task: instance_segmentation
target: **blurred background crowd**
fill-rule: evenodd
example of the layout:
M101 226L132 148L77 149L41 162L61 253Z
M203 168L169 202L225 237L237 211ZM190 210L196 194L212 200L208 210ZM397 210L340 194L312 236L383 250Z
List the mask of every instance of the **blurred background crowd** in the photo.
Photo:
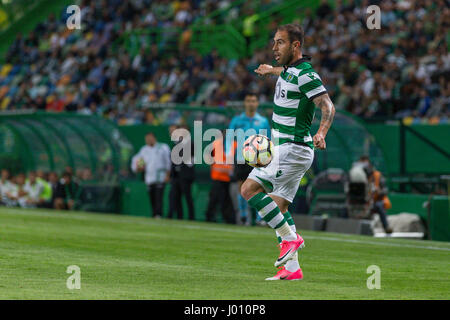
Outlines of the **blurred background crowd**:
M33 171L26 173L19 173L13 176L8 169L1 169L0 184L0 205L11 207L34 208L53 208L61 210L72 210L77 208L82 190L79 183L89 181L92 177L89 169L79 171L75 176L71 167L67 167L60 175L56 172Z
M102 115L120 124L178 124L183 121L178 117L159 118L158 113L147 107L154 103L173 103L227 107L230 101L241 101L246 90L257 90L261 103L272 101L275 78L259 78L253 71L261 63L273 63L270 40L265 48L249 53L247 57L237 60L222 58L215 49L203 56L188 47L189 38L183 38L169 59L159 43L153 42L133 55L115 45L119 37L133 29L182 27L186 29L215 10L229 6L230 1L194 0L171 1L129 0L114 0L92 1L84 0L79 2L82 16L82 30L69 30L66 25L67 13L56 16L52 15L28 34L19 34L8 51L5 64L0 65L0 110L18 110L29 109L56 112L64 111ZM306 18L299 21L305 30L304 54L312 55L314 67L321 76L337 108L368 119L376 117L403 120L409 122L446 123L450 114L450 66L449 39L450 8L448 0L386 1L347 0L331 4L324 0L316 10L305 10ZM369 4L378 4L381 9L381 29L368 31L365 23L367 15L365 10ZM250 2L244 2L225 18L251 17L255 9ZM270 29L274 32L280 21L275 15ZM261 1L267 8L281 1ZM204 21L212 24L216 21Z

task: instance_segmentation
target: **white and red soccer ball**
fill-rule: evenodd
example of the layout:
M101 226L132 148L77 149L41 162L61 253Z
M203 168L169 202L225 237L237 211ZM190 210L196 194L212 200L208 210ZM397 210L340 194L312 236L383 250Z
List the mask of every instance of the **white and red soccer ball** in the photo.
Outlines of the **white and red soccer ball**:
M274 154L274 145L272 141L267 137L263 135L256 134L251 136L244 142L243 147L243 156L247 164L253 167L265 167L272 161Z

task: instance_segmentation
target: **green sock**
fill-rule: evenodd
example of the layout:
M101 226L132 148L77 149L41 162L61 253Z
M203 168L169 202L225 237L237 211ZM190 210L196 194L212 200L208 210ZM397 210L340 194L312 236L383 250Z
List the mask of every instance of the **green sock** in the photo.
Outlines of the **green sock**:
M268 223L268 225L277 231L283 240L291 241L296 239L296 235L291 229L283 214L281 212L279 208L270 196L262 192L255 195L248 200L249 205L257 210L258 213L264 221Z

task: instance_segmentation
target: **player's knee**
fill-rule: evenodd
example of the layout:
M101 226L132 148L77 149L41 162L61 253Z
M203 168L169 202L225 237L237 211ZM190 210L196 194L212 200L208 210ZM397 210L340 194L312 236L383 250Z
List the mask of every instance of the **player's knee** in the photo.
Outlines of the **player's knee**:
M244 183L241 187L240 193L244 199L249 200L253 195L253 193L249 187Z
M264 190L255 182L251 180L247 179L242 185L240 190L241 194L244 199L248 200L258 193Z

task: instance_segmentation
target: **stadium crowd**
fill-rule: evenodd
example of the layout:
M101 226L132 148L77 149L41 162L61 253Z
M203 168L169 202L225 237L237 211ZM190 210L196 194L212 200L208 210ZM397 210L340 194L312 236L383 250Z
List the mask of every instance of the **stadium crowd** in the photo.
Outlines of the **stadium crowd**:
M102 115L120 124L179 124L183 121L177 113L162 114L147 107L153 103L176 103L226 107L228 102L242 100L246 90L259 91L261 103L272 101L274 78L259 78L253 71L261 63L271 63L273 59L270 45L241 60L228 60L220 56L215 49L203 57L184 43L168 56L163 42L151 41L134 55L117 45L119 38L129 31L139 29L180 27L186 29L215 10L229 5L231 1L217 1L185 0L179 1L121 0L83 1L79 3L82 15L82 30L67 29L65 12L59 17L52 15L27 35L19 34L7 53L5 64L0 66L0 110L17 110L30 109L57 112L64 111ZM298 21L305 29L305 54L311 55L316 69L321 76L337 108L346 110L364 118L383 117L403 119L408 122L423 121L430 123L447 122L450 114L450 60L448 31L450 18L449 0L384 1L349 0L335 2L334 7L324 0L316 10L306 9L304 20ZM381 12L381 30L368 30L365 25L366 9L369 4L380 4ZM246 2L228 18L237 19L248 11L253 2ZM280 17L275 17L270 26L272 33L281 21ZM280 1L262 1L266 6Z
M59 176L57 172L45 172L41 170L28 172L28 174L20 173L12 175L8 169L2 169L0 177L0 205L11 207L34 208L52 208L62 210L73 210L78 208L82 190L80 184L91 179L90 169L78 170L75 176L71 167L67 167Z

